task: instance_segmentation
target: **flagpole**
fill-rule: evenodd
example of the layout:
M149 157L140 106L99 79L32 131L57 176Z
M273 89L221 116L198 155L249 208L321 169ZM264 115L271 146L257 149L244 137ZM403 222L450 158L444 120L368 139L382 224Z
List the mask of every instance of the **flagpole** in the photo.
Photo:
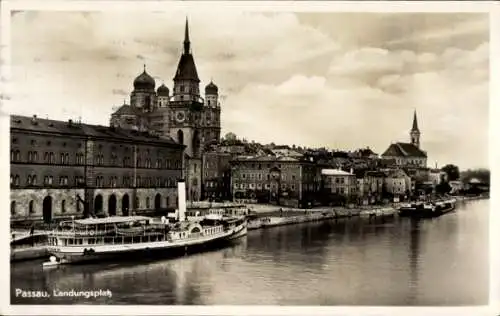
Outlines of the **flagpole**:
M137 198L137 145L134 145L134 167L133 194L133 200L132 202L134 213L136 212L138 206L136 202Z

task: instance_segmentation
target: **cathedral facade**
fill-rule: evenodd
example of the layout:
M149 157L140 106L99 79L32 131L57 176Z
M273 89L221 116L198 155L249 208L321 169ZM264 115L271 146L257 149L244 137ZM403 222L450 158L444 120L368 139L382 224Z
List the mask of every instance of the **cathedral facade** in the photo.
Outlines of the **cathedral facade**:
M130 95L130 105L124 104L111 115L110 126L145 131L158 135L170 138L185 146L184 175L186 179L187 195L188 199L194 201L201 199L203 167L202 159L205 149L219 142L221 129L221 110L219 100L218 88L212 81L205 87L204 96L200 93L200 81L191 48L188 23L186 19L183 49L173 80L173 87L172 92L164 83L157 88L153 77L148 74L145 69L133 82L133 90Z

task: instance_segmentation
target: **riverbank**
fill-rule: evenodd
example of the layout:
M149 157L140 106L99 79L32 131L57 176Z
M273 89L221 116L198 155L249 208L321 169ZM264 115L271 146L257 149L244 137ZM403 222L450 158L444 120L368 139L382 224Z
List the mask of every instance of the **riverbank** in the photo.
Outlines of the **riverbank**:
M394 207L348 208L336 207L338 208L321 208L305 209L284 208L272 205L253 205L248 207L252 214L248 218L248 230L252 230L272 227L316 221L322 221L340 218L360 216L363 217L377 217L394 216L398 210Z
M302 223L314 221L320 221L339 218L350 217L390 217L396 215L401 203L394 203L383 206L365 206L349 208L343 207L322 207L309 209L285 208L280 206L265 204L258 204L246 205L251 214L248 218L248 230L254 230L278 226ZM458 201L463 203L470 201L488 199L490 196L453 196Z

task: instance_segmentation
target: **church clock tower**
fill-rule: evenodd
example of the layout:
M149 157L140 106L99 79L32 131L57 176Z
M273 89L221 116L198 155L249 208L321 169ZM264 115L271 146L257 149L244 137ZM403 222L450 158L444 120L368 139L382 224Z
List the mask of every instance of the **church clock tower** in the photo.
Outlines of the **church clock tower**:
M185 153L185 176L186 180L187 196L189 200L194 201L199 200L201 196L202 156L202 150L204 141L203 136L202 120L204 109L204 102L200 95L200 82L190 45L188 20L186 19L183 51L179 61L175 75L173 79L174 83L173 94L169 102L169 121L168 123L170 136L179 143L186 146Z
M186 146L186 154L193 158L199 158L201 154L202 140L202 136L200 132L201 127L200 123L203 110L203 100L200 95L199 86L200 82L191 50L190 46L188 22L186 19L185 30L184 47L183 52L180 58L175 76L173 80L174 82L173 95L169 103L171 114L169 119L170 133L171 137Z

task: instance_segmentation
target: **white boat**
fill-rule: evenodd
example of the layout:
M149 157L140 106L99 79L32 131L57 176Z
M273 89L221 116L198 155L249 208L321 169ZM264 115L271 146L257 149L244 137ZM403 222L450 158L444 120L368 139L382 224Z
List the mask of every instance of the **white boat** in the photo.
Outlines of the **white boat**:
M247 235L247 222L245 216L238 216L230 217L224 216L213 219L206 218L198 222L190 222L185 219L185 201L182 200L185 192L184 183L180 182L179 187L179 217L177 223L156 222L153 218L141 216L117 216L102 218L89 218L60 223L58 228L51 232L48 239L48 252L55 257L58 263L71 263L94 260L102 260L120 257L127 259L153 255L168 256L181 255L193 251L224 245L229 241Z

